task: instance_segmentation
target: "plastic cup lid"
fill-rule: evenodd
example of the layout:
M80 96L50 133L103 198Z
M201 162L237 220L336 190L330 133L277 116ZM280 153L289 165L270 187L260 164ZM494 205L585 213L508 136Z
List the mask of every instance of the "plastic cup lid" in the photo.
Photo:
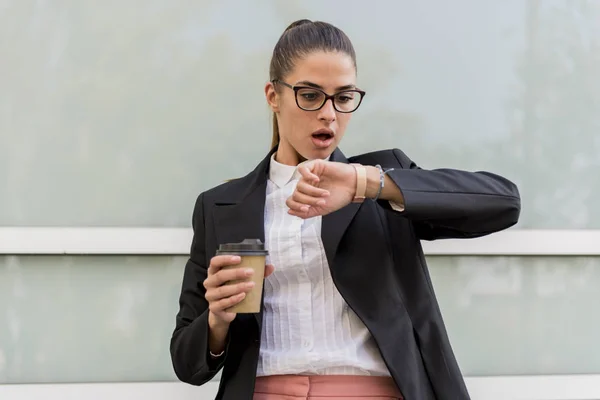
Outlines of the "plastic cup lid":
M228 254L235 253L246 254L251 253L254 255L266 255L269 253L265 249L264 245L260 239L246 239L239 243L231 243L221 244L218 250L218 254Z

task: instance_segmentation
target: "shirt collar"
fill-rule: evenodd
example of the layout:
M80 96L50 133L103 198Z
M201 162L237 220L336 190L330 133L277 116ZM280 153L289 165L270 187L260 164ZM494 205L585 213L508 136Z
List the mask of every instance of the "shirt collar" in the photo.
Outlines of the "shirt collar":
M300 179L300 174L296 166L292 166L283 164L276 161L275 158L276 152L271 157L269 171L269 178L277 187L282 188L286 185L291 181ZM326 160L329 160L329 156Z
M276 153L271 156L269 172L269 179L276 185L280 188L284 187L288 183L295 178L300 178L295 176L300 174L297 171L297 167L283 164L276 161L275 158Z

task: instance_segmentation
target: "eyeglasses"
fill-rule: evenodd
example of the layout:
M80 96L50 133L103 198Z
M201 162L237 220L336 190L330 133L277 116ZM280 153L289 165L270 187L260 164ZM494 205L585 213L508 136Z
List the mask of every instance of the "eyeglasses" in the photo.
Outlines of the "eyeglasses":
M307 86L294 86L280 80L275 79L271 82L275 84L279 83L291 89L295 92L295 99L298 107L303 110L308 111L316 111L322 108L327 101L331 99L335 110L341 113L352 113L359 107L366 92L356 89L344 90L334 94L330 95L319 89Z

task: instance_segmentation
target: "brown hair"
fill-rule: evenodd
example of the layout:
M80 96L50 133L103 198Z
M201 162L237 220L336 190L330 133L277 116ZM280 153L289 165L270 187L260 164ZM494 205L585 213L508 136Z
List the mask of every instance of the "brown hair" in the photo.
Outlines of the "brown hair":
M314 51L342 52L350 56L356 69L356 55L351 41L343 31L329 23L318 21L313 22L306 19L302 19L296 21L289 25L280 37L274 48L270 64L270 81L281 80L293 70L296 61ZM273 127L272 148L279 144L280 137L278 124L276 116L274 112L272 121Z

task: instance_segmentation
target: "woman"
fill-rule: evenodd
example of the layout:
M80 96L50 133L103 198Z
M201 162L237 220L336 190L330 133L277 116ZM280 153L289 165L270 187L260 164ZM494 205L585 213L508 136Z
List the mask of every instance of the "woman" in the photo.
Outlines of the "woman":
M309 399L329 398L334 399L469 399L468 394L448 339L420 244L420 239L473 238L509 228L519 220L520 200L516 185L501 177L484 171L475 173L450 169L421 170L398 148L346 158L338 147L353 113L360 105L365 93L356 87L356 59L352 43L342 31L328 23L299 20L288 27L276 44L271 61L270 80L265 87L266 100L273 112L273 146L266 158L249 174L200 194L193 215L194 237L183 280L179 311L171 343L171 353L175 372L181 381L200 386L223 369L217 398L226 400ZM222 285L229 280L249 278L242 269L220 269L240 262L238 257L213 256L220 243L239 242L246 238L261 238L269 251L270 259L266 267L263 303L260 314L232 314L225 310L242 300L253 284Z

